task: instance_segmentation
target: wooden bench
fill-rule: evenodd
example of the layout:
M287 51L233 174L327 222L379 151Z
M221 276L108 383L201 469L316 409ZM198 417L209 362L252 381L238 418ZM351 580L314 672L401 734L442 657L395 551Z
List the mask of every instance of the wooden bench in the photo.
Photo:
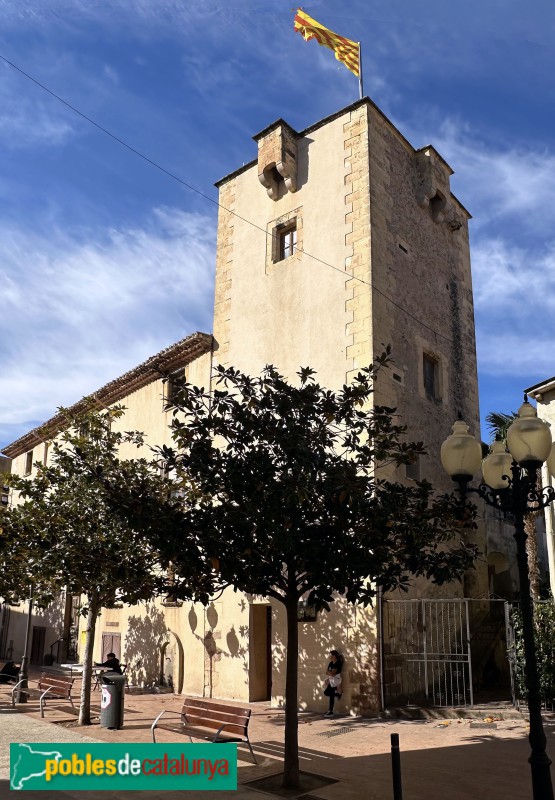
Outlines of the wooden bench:
M210 700L189 698L185 699L181 712L165 710L160 713L154 721L151 727L153 743L156 743L155 732L156 728L161 728L188 735L192 742L192 733L198 738L208 738L213 742L235 742L248 744L254 763L258 763L254 754L248 735L248 727L251 715L251 710L217 703ZM180 718L174 722L164 721L161 725L159 721L164 714L173 714ZM216 729L215 734L200 730L201 728Z
M27 694L38 694L41 717L44 717L44 710L46 699L59 699L68 700L74 708L74 705L71 693L75 678L67 676L43 673L38 681L36 686L29 686L25 688L21 688L21 691ZM15 707L15 697L24 682L20 680L14 687L12 691L12 707Z

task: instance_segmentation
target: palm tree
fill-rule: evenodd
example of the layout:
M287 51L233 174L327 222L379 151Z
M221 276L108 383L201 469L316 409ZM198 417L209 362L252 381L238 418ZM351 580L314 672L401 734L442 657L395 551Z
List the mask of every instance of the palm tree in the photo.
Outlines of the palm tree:
M536 519L540 512L529 512L524 519L524 529L527 536L526 545L531 596L533 601L538 601L540 597L540 574L538 562L538 547L536 523ZM490 412L485 418L493 441L506 441L508 428L518 416L516 412L508 414L500 412ZM539 476L538 482L542 480Z

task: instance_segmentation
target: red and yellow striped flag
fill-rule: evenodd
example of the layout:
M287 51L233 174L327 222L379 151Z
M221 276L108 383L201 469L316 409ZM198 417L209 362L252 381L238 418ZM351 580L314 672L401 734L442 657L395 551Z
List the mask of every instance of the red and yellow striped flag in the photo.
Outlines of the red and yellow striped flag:
M334 51L336 59L345 64L346 67L358 77L360 77L360 54L359 43L341 36L333 32L322 25L312 18L305 12L299 8L297 9L294 21L294 30L300 32L304 39L308 41L315 38L319 44L329 48Z

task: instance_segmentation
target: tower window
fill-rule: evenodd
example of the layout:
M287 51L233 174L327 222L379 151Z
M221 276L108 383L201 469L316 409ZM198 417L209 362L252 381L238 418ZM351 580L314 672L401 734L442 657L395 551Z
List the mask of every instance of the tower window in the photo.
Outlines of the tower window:
M275 261L282 261L288 258L296 252L297 246L297 231L296 218L282 227L278 227L275 232L276 256Z
M406 478L410 480L416 481L420 481L420 461L418 456L415 456L413 462L406 465Z
M268 222L266 227L267 233L267 241L265 265L266 275L281 267L284 261L288 266L302 258L303 244L303 226L302 207L291 210Z
M425 393L428 398L436 400L440 399L439 382L439 365L438 361L428 354L424 353L423 356L423 378Z

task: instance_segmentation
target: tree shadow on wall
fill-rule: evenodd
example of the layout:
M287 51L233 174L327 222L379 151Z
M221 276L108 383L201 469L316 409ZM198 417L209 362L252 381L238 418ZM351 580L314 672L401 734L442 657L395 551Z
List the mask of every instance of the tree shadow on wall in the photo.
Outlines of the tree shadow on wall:
M336 701L335 712L341 713L374 715L377 711L380 693L377 632L376 623L376 608L366 608L348 603L340 597L331 606L331 612L322 611L318 613L315 621L299 621L299 709L325 712L329 700L323 694L330 649L337 649L345 659L342 674L342 699ZM285 609L280 603L272 603L272 697L279 707L284 707L286 663L286 632Z
M161 647L167 639L168 631L163 612L158 609L152 604L147 604L145 616L129 616L127 632L125 639L125 646L122 661L127 664L127 674L129 678L129 684L141 687L150 687L155 686L159 683L160 675L160 659Z
M197 604L192 604L188 613L188 621L191 632L198 641L202 642L204 650L205 691L208 697L213 697L215 675L220 668L217 664L228 659L242 659L242 668L245 676L244 684L248 686L249 678L248 656L249 652L249 630L248 625L240 625L236 628L235 624L232 624L228 631L224 633L219 626L219 615L215 605L212 601L205 609ZM244 612L246 608L246 601L242 598L238 604L240 611ZM200 624L199 613L202 618L202 628Z

